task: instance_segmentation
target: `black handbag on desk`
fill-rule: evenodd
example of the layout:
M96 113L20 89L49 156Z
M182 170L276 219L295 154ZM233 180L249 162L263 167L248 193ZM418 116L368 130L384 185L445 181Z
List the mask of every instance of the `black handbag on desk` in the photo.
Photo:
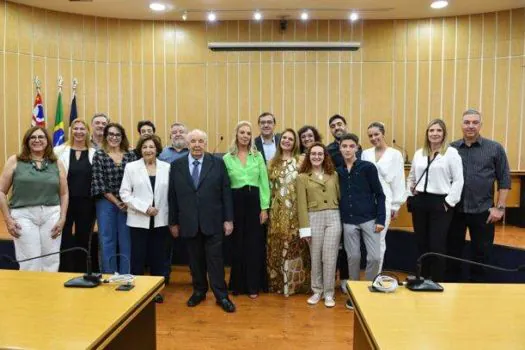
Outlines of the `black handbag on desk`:
M419 183L428 171L429 168L432 162L436 159L438 152L436 152L433 159L431 160L430 161L430 156L428 156L427 166L415 185L414 188L415 189ZM412 213L415 203L414 204L416 195L412 195L407 197L406 204L408 212Z

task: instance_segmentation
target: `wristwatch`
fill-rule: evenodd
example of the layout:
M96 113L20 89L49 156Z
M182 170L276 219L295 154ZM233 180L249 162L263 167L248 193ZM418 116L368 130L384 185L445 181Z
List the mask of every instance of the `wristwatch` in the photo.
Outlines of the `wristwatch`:
M502 205L498 205L496 208L501 211L505 211L505 206Z

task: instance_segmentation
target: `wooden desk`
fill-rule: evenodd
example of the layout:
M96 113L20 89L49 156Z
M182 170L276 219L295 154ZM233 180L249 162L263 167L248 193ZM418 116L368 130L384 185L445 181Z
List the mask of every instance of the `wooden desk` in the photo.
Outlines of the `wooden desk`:
M79 274L34 272L0 270L0 349L95 349L99 348L118 349L156 349L156 331L155 304L152 300L163 287L163 278L140 276L135 280L135 288L127 292L115 291L115 284L104 284L92 289L65 288L62 283Z
M445 290L441 293L423 292L412 292L402 287L392 294L368 292L369 282L350 282L350 292L354 307L354 350L369 349L441 349L525 349L525 305L523 301L525 286L517 284L442 284Z

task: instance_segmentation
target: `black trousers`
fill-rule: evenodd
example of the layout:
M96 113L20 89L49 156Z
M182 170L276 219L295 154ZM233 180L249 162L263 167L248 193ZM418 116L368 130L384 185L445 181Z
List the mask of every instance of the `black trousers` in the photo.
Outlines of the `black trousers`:
M468 227L471 242L470 246L471 254L471 259L477 262L489 264L494 241L495 227L494 223L486 223L489 215L489 211L477 214L469 214L458 212L455 213L449 231L447 248L448 254L459 258L463 258L463 252L466 240L466 231ZM462 262L450 261L447 264L447 273L448 279L452 282L463 282L461 266ZM466 265L470 272L469 282L485 282L485 269L481 267L472 265Z
M81 247L89 251L90 236L92 235L95 218L95 205L93 199L88 197L72 197L69 201L68 209L66 217L66 221L62 233L61 250L76 247ZM64 272L86 272L86 253L80 252L71 252L62 254L60 258L60 264L59 271ZM95 265L98 259L95 252L92 253L92 263L93 271L97 271ZM75 235L73 235L73 225L75 228Z
M217 234L209 236L198 232L196 236L190 238L186 237L185 239L188 251L190 268L194 293L205 294L208 290L208 281L207 276L208 274L212 290L216 299L220 300L228 296L225 280L223 256L223 234Z
M165 276L166 246L167 242L170 240L171 236L168 226L146 229L142 228L130 227L131 253L131 273L134 275L145 275L145 265L149 265L150 274L154 276Z
M265 252L266 248L263 227L260 223L260 204L259 191L258 187L247 186L233 190L234 214L234 230L231 236L232 244L232 262L229 287L235 294L255 294L264 289L264 275L266 271Z
M164 248L165 250L164 271L163 276L164 274L166 286L167 285L168 285L170 281L171 268L172 264L173 252L173 237L170 236L170 239L167 240Z
M447 246L447 238L448 232L453 215L453 208L445 209L445 195L438 195L426 193L420 193L414 197L414 207L412 213L412 220L420 254L431 252L446 254ZM446 267L446 262L443 258L431 257L426 257L422 262L422 268L421 275L425 277L430 277L433 281L439 282L443 281Z
M339 271L339 277L340 281L347 280L349 279L348 260L347 254L345 249L344 248L344 234L342 234L341 237L341 245L339 250L338 248L338 254L336 263L336 267Z

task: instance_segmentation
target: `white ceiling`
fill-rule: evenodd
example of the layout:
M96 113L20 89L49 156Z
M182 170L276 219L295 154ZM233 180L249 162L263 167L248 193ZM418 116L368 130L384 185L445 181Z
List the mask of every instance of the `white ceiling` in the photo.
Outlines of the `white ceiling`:
M302 9L307 9L311 19L346 19L351 10L356 10L363 19L396 19L438 17L481 13L525 7L525 0L449 0L449 5L446 9L434 10L429 7L431 0L280 0L142 0L86 0L82 1L58 0L8 0L12 2L58 11L96 16L133 19L164 20L180 20L183 12L188 11L188 20L205 20L207 10L212 10L216 12L218 20L246 20L251 19L254 10L260 9L266 19L276 19L286 16L290 19L298 19ZM161 2L169 6L170 10L164 13L153 13L149 8L149 3L154 1Z

